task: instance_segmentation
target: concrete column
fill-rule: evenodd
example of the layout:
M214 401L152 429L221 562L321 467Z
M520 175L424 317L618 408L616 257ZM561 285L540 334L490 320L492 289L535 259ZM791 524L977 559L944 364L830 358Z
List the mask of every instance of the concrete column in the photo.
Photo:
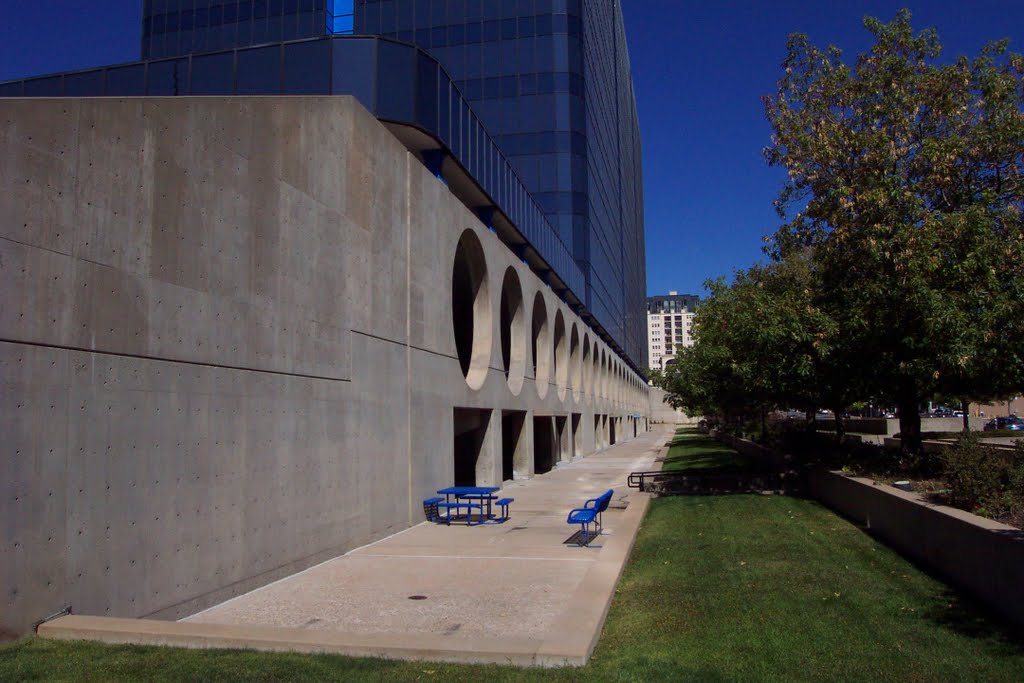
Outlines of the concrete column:
M501 462L501 434L502 424L500 411L489 411L491 414L487 424L476 465L476 480L478 486L500 486L502 481Z

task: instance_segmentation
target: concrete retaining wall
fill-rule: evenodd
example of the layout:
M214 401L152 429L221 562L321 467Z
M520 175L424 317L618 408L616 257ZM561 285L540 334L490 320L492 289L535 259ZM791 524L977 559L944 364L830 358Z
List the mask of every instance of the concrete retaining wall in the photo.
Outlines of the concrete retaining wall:
M534 428L546 429L546 463L583 456L644 429L650 409L646 386L574 311L354 99L339 97L262 98L3 99L0 105L0 470L5 492L0 500L0 631L23 634L33 622L69 606L78 614L178 618L422 521L421 499L454 481L457 430L470 423L477 429L470 468L480 485L536 474ZM473 343L468 373L463 372L453 329L453 269L462 245L467 245L472 320L461 323ZM530 319L550 331L530 344ZM460 423L455 408L481 411ZM515 439L502 438L505 423L516 426Z
M675 409L665 401L666 391L656 388L649 389L649 400L651 419L652 422L671 424L689 424L696 425L699 420L688 416L681 410Z
M849 418L844 421L844 426L847 432L877 435L892 436L900 431L899 418ZM963 424L962 418L954 417L950 418L921 418L921 428L923 432L958 432L962 430ZM972 431L980 431L988 420L980 417L969 417L969 426ZM835 429L835 420L830 418L818 418L819 429L831 431Z
M916 494L818 468L809 473L809 490L814 497L851 520L869 527L873 534L908 557L927 566L956 586L973 595L1012 621L1024 625L1024 532L953 508L928 504Z

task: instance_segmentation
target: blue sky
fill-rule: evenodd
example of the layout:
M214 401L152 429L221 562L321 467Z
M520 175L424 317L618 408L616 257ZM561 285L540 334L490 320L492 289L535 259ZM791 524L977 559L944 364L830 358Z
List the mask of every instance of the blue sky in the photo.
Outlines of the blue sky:
M778 222L771 203L783 181L782 172L765 166L760 153L770 134L759 98L773 91L789 32L806 32L816 44L836 43L849 58L870 46L870 36L861 24L865 14L891 19L900 7L910 7L916 27L935 26L945 47L945 59L975 54L986 41L1007 36L1014 50L1024 53L1024 3L1019 0L950 0L831 2L820 0L623 0L643 137L648 290L651 295L671 291L702 293L703 280L747 267L761 258L762 236L773 232ZM0 80L132 60L138 58L141 0L4 0L4 21L0 23Z

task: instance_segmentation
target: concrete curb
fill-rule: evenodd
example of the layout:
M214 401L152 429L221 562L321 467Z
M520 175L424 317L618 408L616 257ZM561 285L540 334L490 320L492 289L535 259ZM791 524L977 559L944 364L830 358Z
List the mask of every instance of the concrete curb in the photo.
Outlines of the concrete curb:
M598 560L587 572L572 599L568 608L553 630L556 635L544 641L537 652L537 665L549 667L586 664L600 637L615 591L616 586L636 539L638 530L648 508L651 496L645 493L634 492L630 494L630 501L615 530L622 532L610 534Z
M139 644L204 649L218 648L341 654L349 656L465 663L492 663L552 667L585 665L597 644L620 577L649 504L649 494L631 493L629 504L612 532L602 536L604 544L598 551L600 557L587 572L553 630L554 635L542 641L537 639L464 639L457 643L438 635L356 634L336 631L247 625L231 625L74 615L65 616L43 624L37 629L40 637L58 640L87 640L115 644Z
M503 528L494 528L495 546L474 547L465 557L475 562L488 562L492 553L507 553L518 561L586 562L575 583L561 594L559 611L541 633L511 629L507 636L498 637L493 629L476 637L413 629L369 633L354 629L295 626L285 624L197 621L178 621L71 615L42 624L38 630L39 637L63 640L88 640L114 644L138 644L203 649L216 648L339 654L358 657L551 667L585 665L597 644L620 577L650 503L651 495L626 489L624 485L630 466L619 458L613 463L594 468L582 467L559 480L540 479L541 497L533 499L535 508L545 500L558 500L554 509L549 502L533 527L540 541L533 546L501 546L499 538L521 538L501 535ZM625 509L614 507L605 514L606 531L588 547L576 549L559 544L564 528L563 506L566 500L576 500L581 490L597 490L608 482L605 473L599 486L590 472L606 468L615 479L614 487L629 501ZM410 543L409 534L395 535L405 542L391 550L414 563L439 540L428 536L434 527L419 525L428 535ZM624 452L629 457L640 456L644 463L632 463L632 467L647 464L653 452L663 455L668 449L661 443L666 435L657 430L647 439L633 443L637 453ZM466 550L466 543L446 534L441 542L453 557ZM351 556L372 562L378 554L354 551L336 560ZM537 581L546 576L547 569L537 572ZM562 486L575 493L562 493ZM267 587L251 595L266 593Z

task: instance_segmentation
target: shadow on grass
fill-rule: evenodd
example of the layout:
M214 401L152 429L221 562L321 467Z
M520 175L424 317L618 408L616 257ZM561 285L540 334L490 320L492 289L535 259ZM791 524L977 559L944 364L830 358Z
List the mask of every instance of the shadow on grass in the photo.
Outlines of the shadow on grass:
M665 458L662 471L678 471L703 470L702 474L751 473L763 471L755 459L738 453L734 450L720 443L713 438L694 429L683 429L678 431L669 444L670 448Z
M1024 635L1017 626L982 603L947 586L941 595L941 600L932 604L924 611L923 616L937 625L961 635L984 643L991 653L998 656L1020 655L1024 647ZM921 571L940 581L945 580L929 568L914 562L913 564Z

